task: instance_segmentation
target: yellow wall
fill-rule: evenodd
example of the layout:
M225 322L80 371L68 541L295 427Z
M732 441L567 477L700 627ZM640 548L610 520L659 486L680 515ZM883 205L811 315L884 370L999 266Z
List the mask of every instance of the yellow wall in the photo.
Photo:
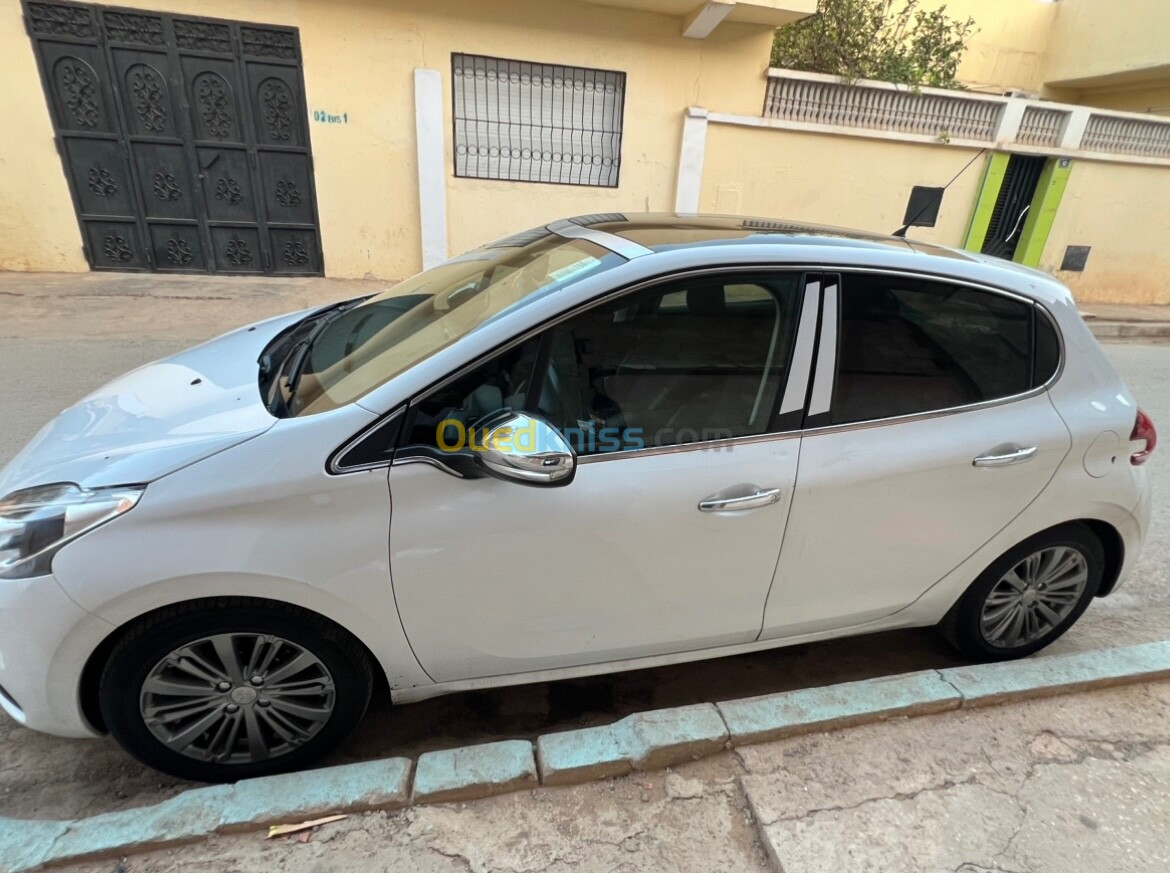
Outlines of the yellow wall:
M946 7L947 14L956 19L974 18L977 28L959 67L958 78L970 90L997 94L1012 89L1038 93L1049 99L1138 112L1157 110L1170 115L1170 0L925 0L920 5L927 9Z
M1074 165L1040 265L1071 287L1080 302L1170 303L1170 209L1170 169L1163 167L1116 164L1078 160ZM1067 245L1093 246L1084 273L1058 272Z
M706 40L683 39L680 18L563 0L255 0L199 0L198 15L299 26L309 110L348 114L348 124L310 123L325 265L328 276L401 278L416 271L421 263L414 125L413 69L422 66L442 71L448 128L450 123L450 54L458 52L622 70L628 74L620 188L613 189L453 178L450 137L447 143L449 237L452 254L519 229L567 215L616 209L672 209L683 113L688 104L747 114L759 113L772 30L765 26L724 23ZM17 0L0 1L0 57L12 58L0 97L0 116L8 120L0 150L0 269L85 270L79 233L63 171L53 145L50 119ZM190 0L119 0L118 5L170 12L193 12Z
M901 226L911 188L915 185L943 187L977 154L975 150L750 127L712 124L709 130L700 206L701 211L775 217L889 233ZM912 228L913 238L961 246L980 185L984 164L977 161L946 191L936 228Z
M1049 43L1049 56L1045 74L1046 80L1056 85L1062 82L1122 74L1134 75L1145 69L1167 65L1170 60L1170 47L1167 40L1170 33L1170 3L1165 0L1061 0L1055 5L1056 13Z
M926 10L945 6L948 16L961 20L968 18L975 19L977 30L971 38L958 71L958 79L971 90L998 94L1011 89L1037 92L1041 90L1050 30L1055 17L1057 4L1046 0L922 0L920 6Z
M0 269L18 270L75 271L88 269L81 247L81 237L61 162L54 147L51 122L31 44L24 29L19 2L0 2L0 58L4 58L4 82L0 92L0 176Z
M1170 116L1170 83L1159 85L1141 85L1110 89L1096 89L1071 93L1069 101L1113 110Z

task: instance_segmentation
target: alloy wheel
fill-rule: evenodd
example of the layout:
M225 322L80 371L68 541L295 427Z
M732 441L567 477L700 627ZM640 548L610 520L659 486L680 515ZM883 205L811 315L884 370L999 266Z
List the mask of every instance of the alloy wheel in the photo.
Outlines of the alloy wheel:
M1061 623L1078 605L1090 577L1086 557L1077 549L1067 546L1052 546L1035 552L1021 560L1005 573L987 596L981 613L980 628L984 639L993 647L1009 649L1025 646L1045 636Z
M140 693L140 712L146 726L156 738L173 751L196 760L227 764L251 763L279 757L305 745L330 720L336 701L335 681L321 660L306 648L276 636L253 633L223 633L202 638L176 648L156 664L147 675Z

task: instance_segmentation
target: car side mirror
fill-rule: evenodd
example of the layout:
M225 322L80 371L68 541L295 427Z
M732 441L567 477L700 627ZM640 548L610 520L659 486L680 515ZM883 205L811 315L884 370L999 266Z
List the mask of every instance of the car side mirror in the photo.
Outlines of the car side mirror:
M478 467L488 474L500 479L538 487L551 487L568 485L575 476L576 454L565 438L545 420L537 416L508 411L488 419L479 425L471 447Z

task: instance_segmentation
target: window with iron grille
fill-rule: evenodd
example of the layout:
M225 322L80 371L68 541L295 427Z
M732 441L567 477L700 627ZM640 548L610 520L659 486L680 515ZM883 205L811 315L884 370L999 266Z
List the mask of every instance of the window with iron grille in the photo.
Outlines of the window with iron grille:
M452 54L455 173L459 177L611 187L618 186L626 74L621 72L526 62L463 54Z

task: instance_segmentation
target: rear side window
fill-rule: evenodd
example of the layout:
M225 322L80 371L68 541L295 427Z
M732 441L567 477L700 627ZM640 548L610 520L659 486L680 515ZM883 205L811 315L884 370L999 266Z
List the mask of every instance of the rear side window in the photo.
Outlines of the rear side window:
M1008 297L975 289L893 276L845 275L841 291L839 347L831 422L837 424L880 419L951 408L1007 397L1027 391L1038 382L1034 359L1044 357L1044 366L1053 371L1058 351L1035 355L1033 305ZM1054 333L1042 345L1049 347L1056 341Z

